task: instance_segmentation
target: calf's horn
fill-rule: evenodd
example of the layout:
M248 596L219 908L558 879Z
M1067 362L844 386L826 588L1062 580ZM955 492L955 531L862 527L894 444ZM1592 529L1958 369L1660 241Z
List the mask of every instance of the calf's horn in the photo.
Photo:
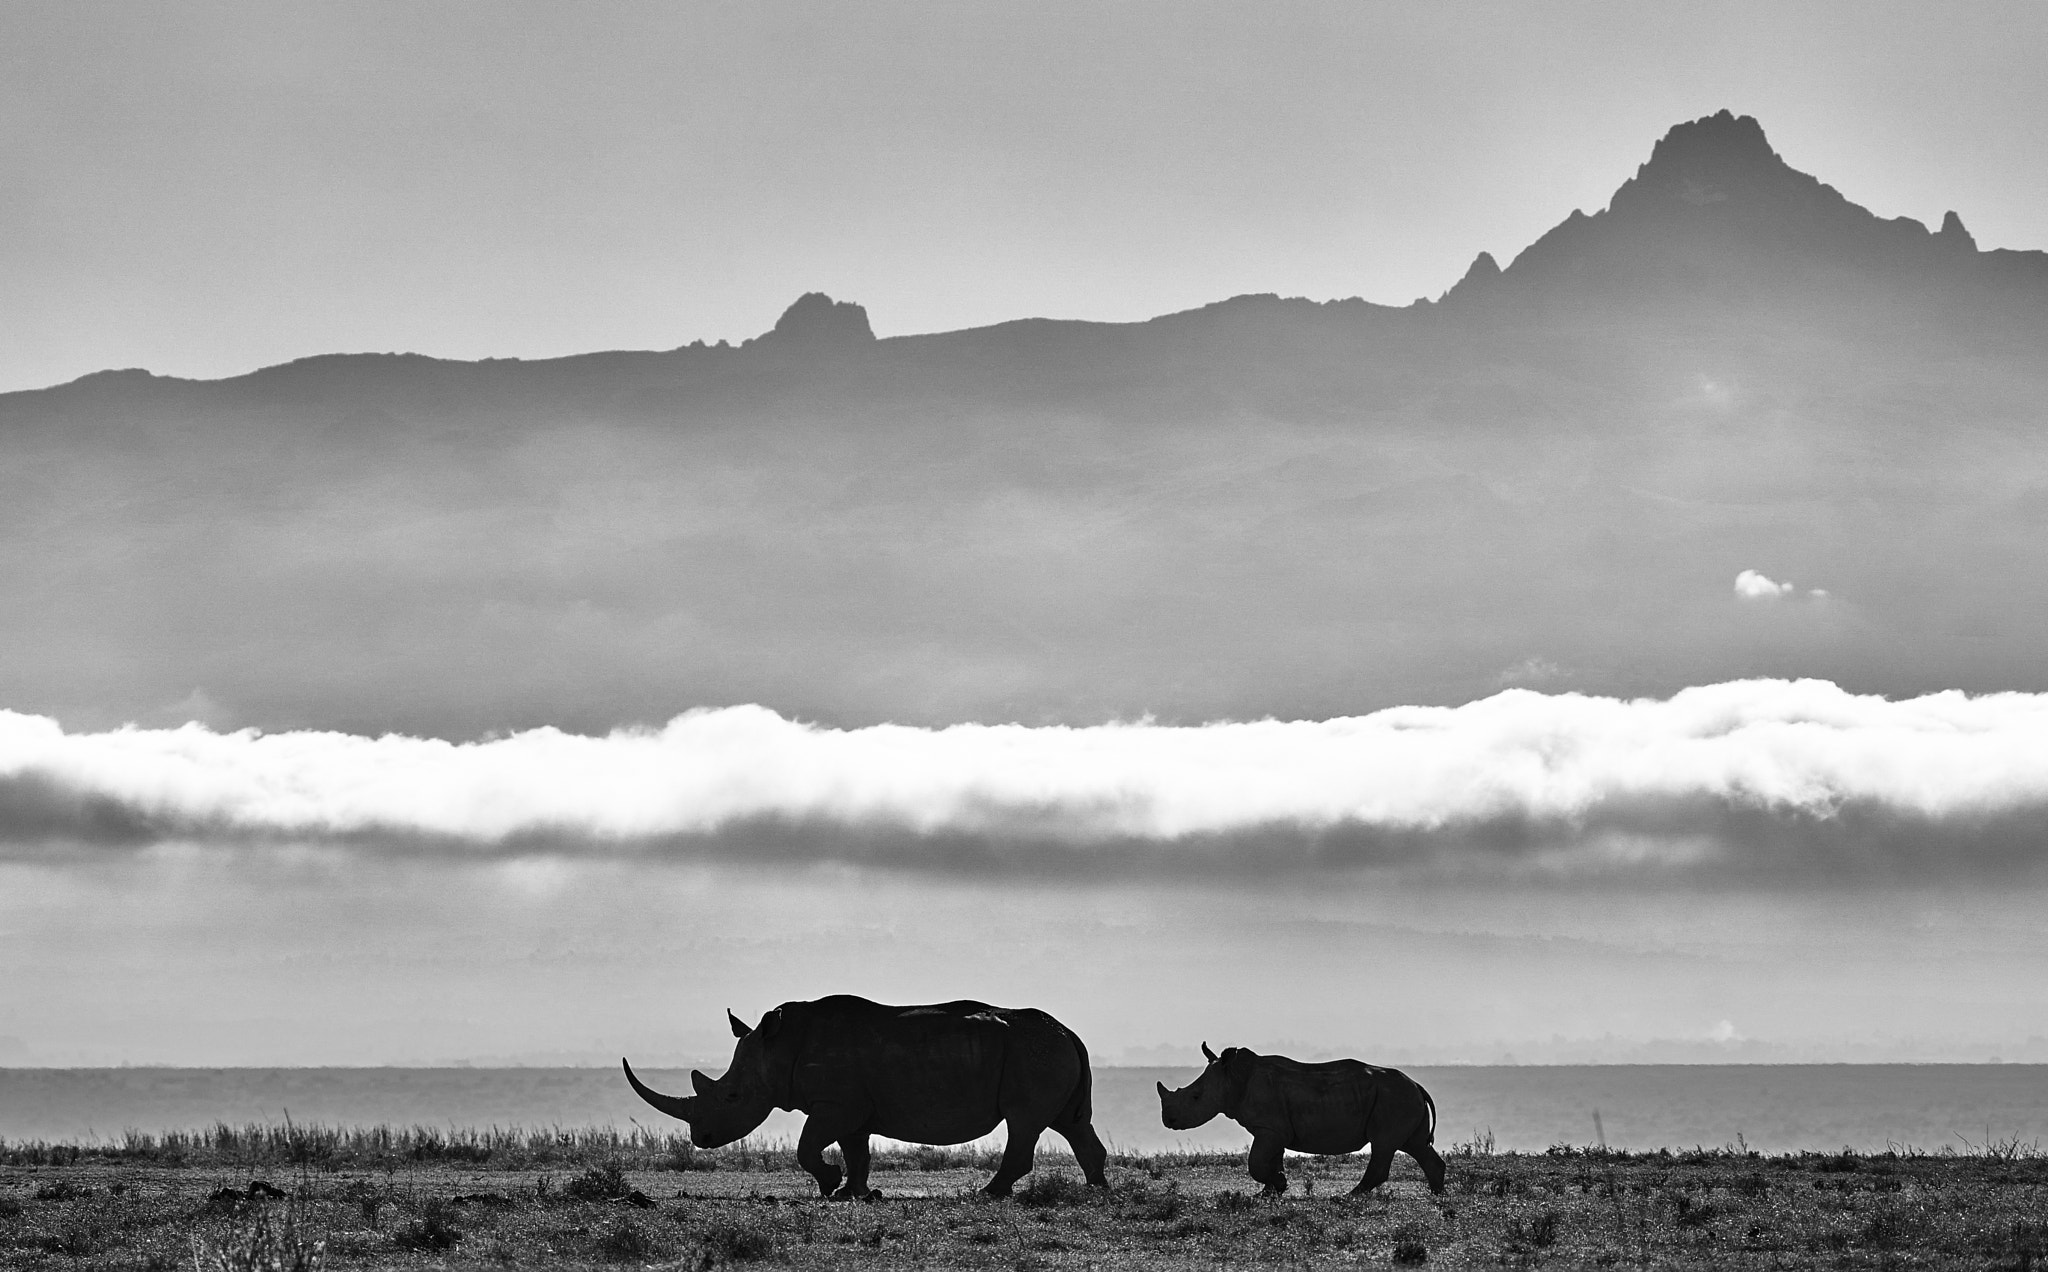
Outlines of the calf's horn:
M1208 1062L1212 1063L1216 1062L1218 1058L1217 1054L1210 1049L1206 1041L1202 1041L1201 1048Z

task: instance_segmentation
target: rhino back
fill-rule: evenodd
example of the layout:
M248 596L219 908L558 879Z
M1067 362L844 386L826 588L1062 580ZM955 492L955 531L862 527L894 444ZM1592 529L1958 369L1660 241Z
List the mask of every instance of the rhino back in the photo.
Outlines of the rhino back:
M845 995L808 1004L791 1082L795 1105L807 1111L825 1103L869 1109L871 1133L909 1141L939 1144L965 1142L989 1133L1001 1121L1007 1073L1032 1070L1031 1055L1042 1030L1030 1009L1000 1009L970 999L931 1005L893 1006Z
M1332 1154L1355 1152L1378 1135L1405 1142L1423 1108L1419 1093L1404 1073L1350 1059L1307 1064L1283 1056L1260 1056L1235 1119L1255 1132L1265 1130L1283 1135L1288 1148L1304 1152Z

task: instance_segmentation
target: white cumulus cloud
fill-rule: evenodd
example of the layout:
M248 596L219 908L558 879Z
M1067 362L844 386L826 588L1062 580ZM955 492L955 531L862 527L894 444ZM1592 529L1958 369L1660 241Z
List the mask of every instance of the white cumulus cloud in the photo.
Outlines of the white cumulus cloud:
M1772 599L1788 595L1796 589L1792 583L1775 581L1754 569L1744 569L1735 577L1734 588L1736 595L1747 600L1759 600Z
M546 728L470 743L315 732L215 732L201 725L70 734L49 718L0 711L0 843L35 852L180 841L341 843L373 851L688 855L750 860L849 860L920 869L1271 869L1381 865L1426 870L1789 872L1828 877L2031 869L2048 859L2048 695L1945 693L1901 701L1848 693L1828 682L1755 680L1692 688L1660 701L1511 690L1458 707L1399 707L1356 718L1207 724L817 728L754 706L692 711L659 728L588 737Z

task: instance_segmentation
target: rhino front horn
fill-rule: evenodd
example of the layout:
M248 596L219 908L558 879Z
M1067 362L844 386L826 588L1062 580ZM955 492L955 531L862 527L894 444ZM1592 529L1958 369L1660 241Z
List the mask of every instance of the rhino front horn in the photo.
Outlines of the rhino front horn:
M691 1098L670 1096L649 1088L637 1078L629 1063L622 1058L622 1065L627 1079L635 1092L649 1104L672 1117L688 1122L693 1120L694 1107Z
M753 1031L728 1009L728 1020L733 1034L736 1039L744 1039Z
M1201 1048L1208 1062L1215 1063L1218 1058L1217 1054L1210 1049L1206 1041L1202 1041Z

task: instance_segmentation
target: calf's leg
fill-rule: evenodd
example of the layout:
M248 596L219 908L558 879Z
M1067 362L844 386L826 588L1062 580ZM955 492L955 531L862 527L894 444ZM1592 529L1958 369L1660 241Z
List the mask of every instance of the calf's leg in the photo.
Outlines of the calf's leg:
M823 1160L823 1149L839 1137L840 1131L836 1121L820 1111L809 1116L800 1132L797 1150L797 1159L800 1166L814 1177L819 1184L821 1196L830 1198L840 1183L842 1173L839 1167Z
M1390 1173L1395 1146L1383 1138L1373 1141L1368 1164L1361 1181L1352 1191L1353 1196L1366 1194L1386 1181Z
M1446 1167L1444 1161L1436 1151L1426 1134L1418 1132L1402 1149L1418 1163L1424 1172L1431 1194L1442 1194L1445 1190L1445 1179Z
M1275 1132L1255 1131L1248 1159L1248 1171L1252 1178L1263 1185L1262 1193L1266 1195L1281 1195L1287 1190L1288 1181L1282 1169L1285 1144L1284 1137Z

